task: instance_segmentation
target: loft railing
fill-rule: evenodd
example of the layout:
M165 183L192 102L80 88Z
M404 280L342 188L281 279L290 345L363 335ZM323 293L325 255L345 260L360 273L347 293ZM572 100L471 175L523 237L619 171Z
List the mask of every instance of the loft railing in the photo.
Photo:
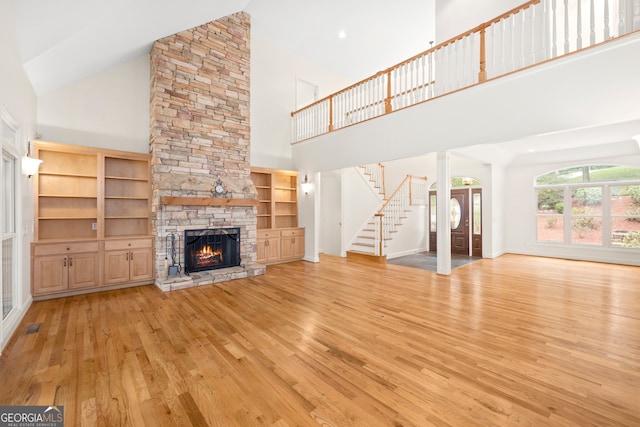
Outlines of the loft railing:
M466 32L372 76L292 113L292 144L411 106L572 53L636 31L640 30L640 0L532 0Z

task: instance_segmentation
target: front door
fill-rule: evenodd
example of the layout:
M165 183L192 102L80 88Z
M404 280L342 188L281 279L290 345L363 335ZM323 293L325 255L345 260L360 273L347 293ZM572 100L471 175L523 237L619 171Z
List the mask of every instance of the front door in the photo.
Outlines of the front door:
M451 253L454 254L469 255L469 224L467 200L469 192L466 188L461 190L451 190L450 210L451 232Z
M452 254L456 254L469 255L470 236L469 217L469 188L451 190L450 210L451 232L451 250ZM482 256L482 233L480 225L481 223L481 189L472 189L473 199L473 256ZM436 207L436 191L430 191L429 198L430 202L429 211L429 250L432 252L437 252Z

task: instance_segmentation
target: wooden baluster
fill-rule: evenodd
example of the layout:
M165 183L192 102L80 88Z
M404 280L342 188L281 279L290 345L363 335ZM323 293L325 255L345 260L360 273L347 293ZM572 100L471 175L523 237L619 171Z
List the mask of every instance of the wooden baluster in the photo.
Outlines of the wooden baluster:
M549 28L548 21L547 17L549 16L549 0L543 0L541 17L542 29L541 45L540 54L540 60L544 60L548 58L548 53L547 49L548 43L548 36Z
M604 3L604 32L603 36L605 41L610 39L610 21L609 0L605 0Z
M451 61L451 68L453 71L451 74L455 77L451 83L450 91L456 90L459 86L458 85L458 70L457 63L459 47L459 42L455 41L453 44L453 53L454 54L450 55Z
M558 57L557 56L557 15L556 0L552 0L552 58Z
M389 71L386 73L387 77L387 91L385 99L385 114L390 112L392 111L391 102L391 89L392 71Z
M429 89L427 94L429 99L433 98L435 93L434 94L435 88L435 82L433 78L434 69L433 68L434 56L437 52L431 50L428 56L428 82L429 86L428 87ZM430 41L431 45L434 43Z
M530 64L535 64L536 62L536 12L535 14L537 5L530 6L531 11L530 18L530 24L531 28L530 35L531 40L530 55Z
M578 0L577 5L577 31L576 46L576 50L578 50L582 49L582 0Z
M515 70L517 66L516 61L516 36L515 38L516 30L516 17L515 15L511 15L510 19L511 25L511 32L510 36L511 42L511 69L508 71L512 71Z
M619 5L618 28L618 36L621 36L626 34L626 2L625 0L619 0Z
M590 46L594 45L596 42L595 21L595 5L594 0L591 0L590 3ZM606 4L607 0L605 0Z
M565 54L569 53L569 19L568 0L564 0L564 26L565 24L564 31L565 35L564 36L564 52Z
M472 64L474 56L474 37L475 33L473 33L466 38L465 46L467 51L463 58L463 65L464 85L465 87L472 84L476 82L474 71L474 67Z
M408 67L406 64L402 66L402 89L401 106L404 107L407 105L408 93Z
M521 18L520 41L520 66L518 69L525 66L525 53L526 49L525 36L526 30L525 32L526 16L526 9L521 11L520 12Z

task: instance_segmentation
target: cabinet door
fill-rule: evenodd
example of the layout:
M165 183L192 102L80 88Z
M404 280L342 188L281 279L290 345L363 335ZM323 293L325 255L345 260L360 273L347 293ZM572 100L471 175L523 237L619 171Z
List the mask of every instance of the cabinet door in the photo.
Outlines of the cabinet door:
M69 288L72 289L97 286L99 279L99 256L97 252L96 253L76 254L70 254L68 257L68 274Z
M116 251L106 251L104 255L104 284L111 284L125 282L129 280L129 250L118 250Z
M257 253L256 260L258 263L262 263L267 261L268 253L267 244L268 246L268 239L257 239Z
M66 290L68 286L67 263L68 261L66 256L55 255L57 256L41 256L33 258L33 291L34 295L39 295Z
M151 279L153 275L152 272L152 265L151 248L137 248L130 251L129 262L129 271L130 275L129 280L133 281Z
M257 239L257 257L256 261L260 263L265 263L269 262L278 261L280 257L280 238L264 238L262 239Z
M276 261L280 260L280 242L281 242L280 238L268 238L267 253L267 262Z
M304 257L305 250L304 239L304 229L296 229L294 230L282 230L282 237L281 256L283 260L288 259L298 259Z
M303 258L305 254L305 240L304 235L302 236L298 236L294 239L293 246L293 253L294 257L299 258Z

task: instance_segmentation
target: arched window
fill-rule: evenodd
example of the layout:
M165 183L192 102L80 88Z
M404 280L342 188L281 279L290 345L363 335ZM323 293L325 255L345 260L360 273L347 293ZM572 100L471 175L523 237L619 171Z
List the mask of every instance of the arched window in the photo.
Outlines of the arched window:
M640 168L635 167L608 165L586 165L557 170L537 177L535 181L537 204L537 241L541 242L635 249L640 249Z

